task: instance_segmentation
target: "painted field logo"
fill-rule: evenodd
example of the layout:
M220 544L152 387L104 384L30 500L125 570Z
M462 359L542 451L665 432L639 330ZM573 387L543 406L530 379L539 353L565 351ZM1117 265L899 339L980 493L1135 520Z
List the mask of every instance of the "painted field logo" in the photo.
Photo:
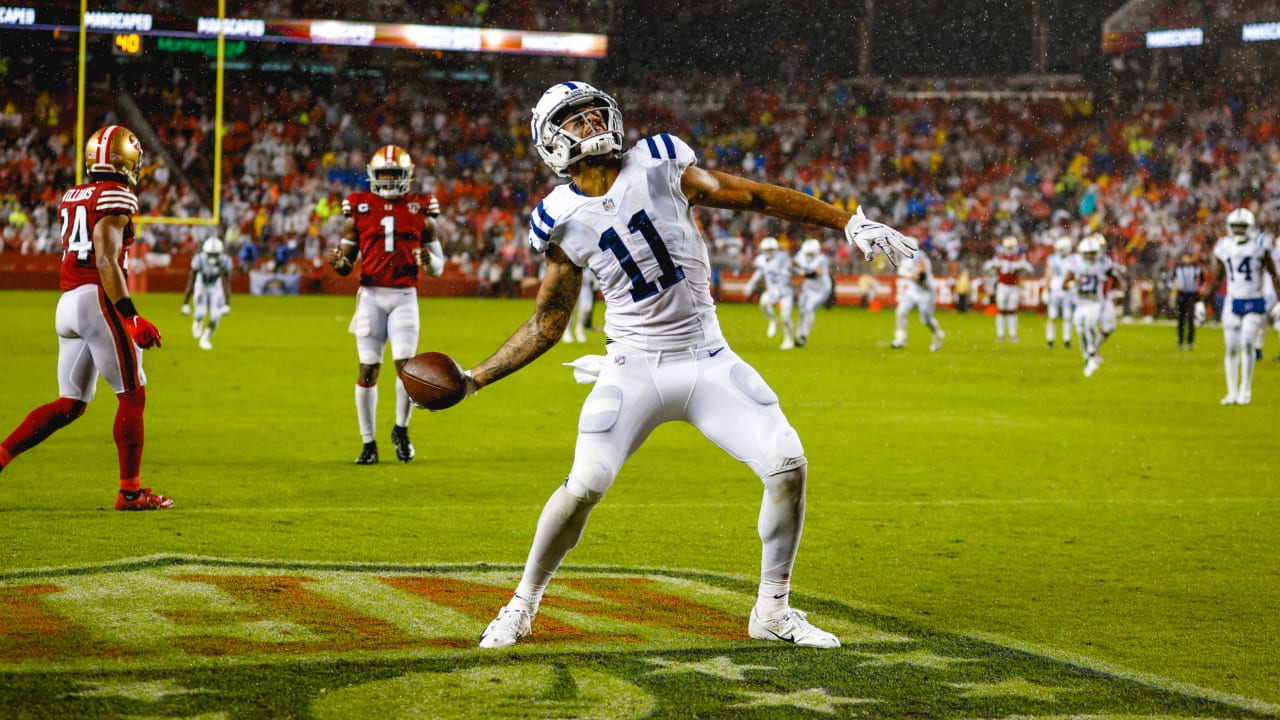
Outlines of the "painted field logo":
M0 717L149 717L486 718L798 717L977 718L1036 716L1249 718L1274 716L1278 709L1260 702L1143 681L967 637L947 634L827 600L795 599L845 644L837 651L807 650L747 640L746 615L754 599L754 586L739 579L685 572L564 571L553 585L528 640L505 652L476 649L478 634L509 595L519 568L480 566L337 565L243 562L164 556L98 567L15 572L0 576Z

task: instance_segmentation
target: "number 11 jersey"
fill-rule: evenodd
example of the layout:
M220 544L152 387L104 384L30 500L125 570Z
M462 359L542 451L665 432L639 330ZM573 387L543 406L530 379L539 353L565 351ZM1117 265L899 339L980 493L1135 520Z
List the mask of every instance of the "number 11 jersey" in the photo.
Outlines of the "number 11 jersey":
M681 190L681 175L697 159L692 149L678 137L662 134L644 139L623 155L620 173L604 196L587 196L573 183L557 187L537 205L531 217L530 246L539 253L557 243L573 263L596 274L605 302L605 337L643 350L667 350L691 347L722 338L710 290L710 266L706 244L693 216L691 204Z

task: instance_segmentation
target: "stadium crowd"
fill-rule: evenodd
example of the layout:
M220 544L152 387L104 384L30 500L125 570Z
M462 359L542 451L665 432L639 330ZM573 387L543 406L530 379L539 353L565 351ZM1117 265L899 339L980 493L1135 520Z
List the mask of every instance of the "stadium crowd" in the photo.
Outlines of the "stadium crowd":
M1038 263L1061 235L1078 238L1095 229L1107 234L1112 255L1139 277L1160 276L1184 249L1205 261L1231 207L1251 206L1265 230L1280 220L1280 111L1264 100L1267 84L1244 77L1209 88L1187 86L1161 92L1162 100L1127 103L1090 95L913 97L860 81L750 83L732 77L697 75L652 88L610 88L627 108L629 142L657 132L676 132L702 154L701 163L788 185L838 204L864 203L869 213L920 239L941 272L977 271L1000 236L1016 233ZM339 235L341 197L366 185L365 168L369 152L384 144L400 144L416 159L422 187L440 198L446 254L456 267L494 283L538 275L524 241L531 201L557 182L529 148L528 110L534 99L527 88L470 82L423 82L395 72L346 84L318 74L233 74L225 108L220 231L193 226L147 225L144 238L157 252L192 254L206 235L216 232L247 261L318 260ZM74 89L42 83L36 75L14 77L10 68L5 106L0 114L0 237L5 251L58 252L57 193L74 183ZM214 118L211 76L172 70L119 80L146 123L139 130L149 151L139 195L144 216L210 216ZM698 217L714 247L712 260L724 270L748 269L757 240L770 235L795 248L810 230L760 216L700 210ZM103 86L90 95L88 125L137 122ZM832 235L823 239L837 273L862 272L862 262Z

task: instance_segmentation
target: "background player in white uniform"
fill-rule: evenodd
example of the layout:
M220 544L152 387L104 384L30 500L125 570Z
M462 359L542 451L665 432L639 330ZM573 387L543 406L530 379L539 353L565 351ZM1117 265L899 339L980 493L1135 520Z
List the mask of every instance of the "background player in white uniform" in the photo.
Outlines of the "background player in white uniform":
M1018 315L1021 291L1019 280L1019 275L1033 272L1034 268L1027 262L1019 246L1017 238L1013 236L1003 238L993 258L984 264L983 269L987 274L995 276L994 298L998 313L996 317L996 333L997 341L1002 341L1007 336L1010 341L1018 341Z
M582 285L575 308L575 316L570 330L565 333L562 339L564 343L586 343L586 331L591 322L599 283L594 274L589 270L584 270Z
M908 315L914 310L919 314L920 321L934 333L929 351L935 352L941 349L945 334L942 330L935 316L936 300L936 283L932 272L930 260L926 253L920 252L911 260L898 266L900 279L897 306L895 316L895 332L891 348L905 348L907 340Z
M802 243L800 250L793 258L793 268L802 277L798 302L798 320L795 336L795 345L801 347L806 344L816 319L816 311L825 305L831 295L833 288L833 282L830 272L830 261L823 252L821 242L815 238L809 238Z
M754 260L755 271L748 282L749 292L755 292L763 287L758 305L769 321L766 337L774 338L780 323L783 333L782 349L794 348L794 339L792 317L794 305L794 293L791 284L791 257L781 249L775 237L765 237L760 242L759 253Z
M1073 320L1085 362L1084 376L1091 376L1103 362L1099 351L1104 339L1115 329L1115 311L1107 297L1108 284L1112 279L1118 282L1123 280L1110 258L1104 253L1105 239L1097 232L1081 240L1077 247L1077 254L1072 256L1067 276L1064 280L1064 286L1074 292L1075 300Z
M692 214L692 205L763 212L782 219L844 229L847 237L867 257L877 250L907 260L919 247L890 228L798 192L696 167L696 154L678 138L665 134L646 137L624 154L622 116L613 98L583 82L563 82L548 88L533 110L532 135L537 152L552 170L573 180L549 193L532 212L530 244L546 257L547 267L533 316L492 355L468 371L468 394L516 372L555 345L566 329L585 266L599 277L606 306L607 359L600 359L595 386L581 408L573 467L545 505L516 594L481 635L481 648L506 648L528 634L547 584L580 537L592 508L603 498L624 463L658 425L673 420L687 421L758 476L764 489L758 525L762 546L760 590L747 627L752 637L818 647L838 647L837 637L813 626L788 603L791 575L803 523L807 466L803 446L764 379L730 349L722 334L711 295L709 251Z
M1072 317L1074 305L1074 297L1072 291L1064 287L1064 282L1070 269L1072 244L1068 238L1063 237L1054 242L1054 253L1047 258L1045 278L1047 291L1046 306L1047 319L1046 326L1046 343L1051 349L1054 345L1057 326L1060 322L1063 347L1070 348L1072 333Z
M1219 239L1214 247L1215 272L1206 292L1206 300L1211 298L1225 276L1227 282L1222 321L1226 351L1224 360L1227 394L1220 402L1225 405L1250 404L1252 379L1255 365L1254 345L1259 327L1265 323L1266 311L1264 284L1271 284L1280 295L1280 285L1268 237L1256 232L1256 222L1252 212L1245 208L1239 208L1228 214L1227 223L1229 234Z
M230 258L223 253L224 247L219 238L209 238L202 244L202 250L193 260L181 308L182 315L193 314L192 301L194 297L194 311L192 329L192 336L199 339L199 347L206 350L212 349L211 336L218 328L222 317L229 312L230 276L232 265Z

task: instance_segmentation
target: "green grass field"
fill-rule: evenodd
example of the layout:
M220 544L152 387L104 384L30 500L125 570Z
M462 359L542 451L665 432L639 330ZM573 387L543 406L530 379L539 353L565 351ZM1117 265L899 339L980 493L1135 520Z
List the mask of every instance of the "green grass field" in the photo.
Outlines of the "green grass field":
M942 313L947 347L930 355L927 332L913 321L908 349L889 350L894 315L843 308L822 312L809 347L779 352L755 306L725 305L720 314L729 342L772 384L805 444L810 465L807 524L794 579L793 603L844 637L846 647L827 653L751 643L744 638L758 564L759 481L685 425L662 426L624 469L551 591L530 643L507 652L481 653L473 641L514 585L543 502L570 468L578 409L587 392L562 364L603 344L561 345L523 371L447 412L415 414L411 431L419 457L396 464L389 440L394 386L384 370L378 423L382 465L352 466L360 447L353 403L357 356L347 328L353 297L237 298L209 353L197 349L175 295L149 294L136 303L164 331L164 347L145 354L149 396L143 482L177 501L169 513L110 512L117 472L111 425L116 403L104 384L84 417L18 459L0 475L0 717L1051 717L1263 717L1280 715L1280 362L1259 363L1251 406L1222 408L1222 333L1205 327L1195 352L1178 353L1168 325L1120 325L1094 378L1083 378L1079 352L1044 347L1042 317L1022 315L1021 344L995 344L991 317ZM0 434L56 394L53 292L3 292ZM532 301L423 299L421 348L447 352L468 366L493 351L532 310Z

